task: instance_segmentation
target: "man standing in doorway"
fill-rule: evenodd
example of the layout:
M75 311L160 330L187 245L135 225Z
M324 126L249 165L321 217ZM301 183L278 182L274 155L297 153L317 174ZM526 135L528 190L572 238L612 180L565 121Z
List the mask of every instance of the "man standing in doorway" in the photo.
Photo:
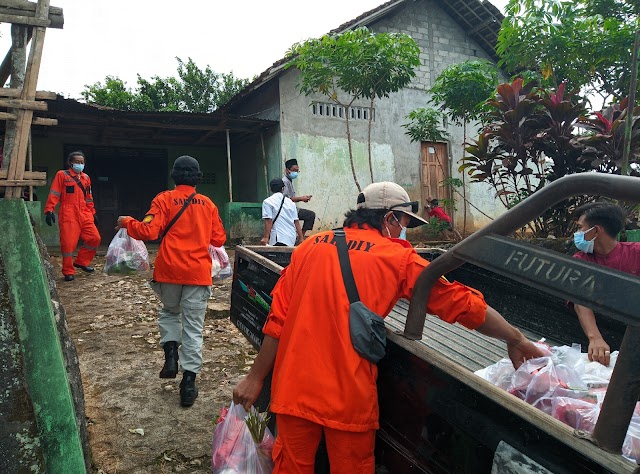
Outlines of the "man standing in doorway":
M290 198L295 203L302 201L303 202L309 202L312 197L311 195L297 196L293 185L293 180L297 178L300 172L299 166L296 159L290 159L285 162L285 175L283 176L284 188L284 195ZM303 221L302 232L303 236L306 237L306 232L312 230L315 222L315 213L311 210L299 208L298 211L298 216L299 220Z
M59 215L60 241L63 262L62 271L65 281L74 281L75 267L89 273L94 272L94 268L90 266L101 240L100 235L96 227L97 219L91 189L91 181L88 175L83 172L85 164L85 156L81 150L70 153L67 160L70 169L59 171L54 178L44 210L47 225L51 226L57 221L54 212L56 205L60 202ZM74 262L73 253L80 238L83 242Z

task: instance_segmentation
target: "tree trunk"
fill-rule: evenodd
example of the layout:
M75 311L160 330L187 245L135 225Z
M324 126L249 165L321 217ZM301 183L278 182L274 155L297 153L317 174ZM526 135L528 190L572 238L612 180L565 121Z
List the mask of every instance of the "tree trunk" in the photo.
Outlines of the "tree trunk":
M374 103L375 95L373 95L370 102L369 118L368 129L368 156L370 175L371 183L374 183L373 170L372 162L371 143L372 122L373 116L373 107Z
M638 59L638 54L640 47L640 29L637 29L635 35L631 71L631 81L627 107L627 115L625 125L625 131L623 147L623 154L621 174L624 175L629 175L629 160L631 153L631 138L633 126L633 112L635 105L635 100L637 85L637 79L638 69L637 65Z
M350 162L353 178L359 193L363 191L362 190L357 178L356 173L352 148L351 140L350 127L349 116L350 110L350 106L345 106L345 114L347 135L349 156Z
M464 239L467 235L467 200L466 175L466 170L463 170L462 174L463 192L463 230L462 235ZM465 148L466 140L466 120L463 120L463 149L462 162L463 164L466 152Z

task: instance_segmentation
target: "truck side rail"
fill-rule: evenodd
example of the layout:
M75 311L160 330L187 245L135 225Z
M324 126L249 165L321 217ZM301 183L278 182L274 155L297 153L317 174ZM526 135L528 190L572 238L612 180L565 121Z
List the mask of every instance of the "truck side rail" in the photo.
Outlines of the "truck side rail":
M569 197L587 194L631 201L640 201L640 180L634 177L589 173L582 173L561 178L532 195L482 229L460 242L429 265L418 278L411 300L403 337L416 341L421 338L426 316L426 305L432 286L440 276L455 269L467 261L557 296L585 305L627 325L616 363L598 421L591 437L577 431L574 435L587 438L606 451L620 453L633 412L640 396L640 322L640 278L593 264L578 261L555 252L525 244L503 237L521 228L539 216L551 206Z

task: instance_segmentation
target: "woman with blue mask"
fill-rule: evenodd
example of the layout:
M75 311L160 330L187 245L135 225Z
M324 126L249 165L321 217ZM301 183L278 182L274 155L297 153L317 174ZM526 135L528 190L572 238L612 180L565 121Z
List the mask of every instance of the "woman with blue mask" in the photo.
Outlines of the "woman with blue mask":
M76 267L88 273L94 272L94 268L90 266L101 240L97 227L96 211L91 190L91 181L88 175L84 173L85 161L85 155L80 150L70 153L67 160L70 169L59 171L53 179L44 211L46 224L51 226L57 221L54 212L56 205L60 203L59 214L60 242L63 262L62 271L65 281L73 281ZM74 261L73 253L77 246L80 238L83 242Z
M577 209L575 213L577 219L578 231L574 233L574 243L578 250L574 257L603 266L635 275L640 275L640 243L632 242L618 242L616 237L623 230L626 216L621 207L610 203L599 202L588 204ZM611 348L602 335L596 322L596 317L592 309L577 304L573 304L583 330L589 341L588 350L589 360L599 362L607 366L609 365Z

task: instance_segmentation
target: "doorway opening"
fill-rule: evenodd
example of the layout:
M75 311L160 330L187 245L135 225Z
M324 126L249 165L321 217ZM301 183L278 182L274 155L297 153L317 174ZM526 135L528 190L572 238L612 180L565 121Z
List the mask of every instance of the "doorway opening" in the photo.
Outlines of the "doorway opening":
M167 189L168 177L168 154L166 149L151 149L71 144L65 144L64 149L64 160L73 151L81 150L86 155L86 166L85 171L91 178L94 202L99 223L98 227L103 243L109 243L115 234L115 226L119 215L129 215L141 221L153 198L159 193ZM68 167L64 162L64 168Z

